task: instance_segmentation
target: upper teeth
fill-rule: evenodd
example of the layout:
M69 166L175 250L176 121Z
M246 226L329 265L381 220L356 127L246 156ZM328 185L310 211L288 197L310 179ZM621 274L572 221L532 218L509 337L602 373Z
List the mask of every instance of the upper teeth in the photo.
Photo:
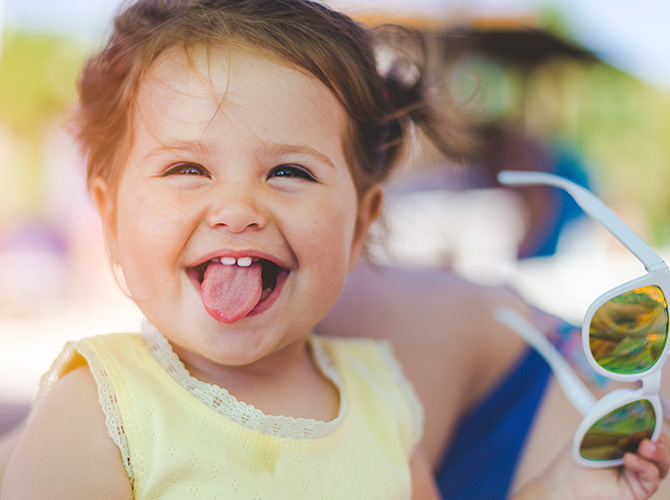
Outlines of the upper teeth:
M238 258L230 257L222 257L218 259L211 259L214 261L218 261L225 265L233 265L237 264L238 266L245 267L249 267L253 262L253 257L242 257Z

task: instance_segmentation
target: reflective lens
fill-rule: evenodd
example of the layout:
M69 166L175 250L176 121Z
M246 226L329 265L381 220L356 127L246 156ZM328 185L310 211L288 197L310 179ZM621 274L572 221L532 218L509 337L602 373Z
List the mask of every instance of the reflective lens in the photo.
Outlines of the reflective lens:
M591 321L589 343L594 359L605 369L618 374L636 374L646 371L657 361L663 351L668 335L668 312L665 297L658 286L650 285L626 292L608 301L598 308Z
M611 412L594 424L585 435L580 446L580 453L583 458L598 461L620 459L628 451L636 451L640 442L644 439L652 436L656 421L655 413L652 404L647 400L639 400L621 407Z

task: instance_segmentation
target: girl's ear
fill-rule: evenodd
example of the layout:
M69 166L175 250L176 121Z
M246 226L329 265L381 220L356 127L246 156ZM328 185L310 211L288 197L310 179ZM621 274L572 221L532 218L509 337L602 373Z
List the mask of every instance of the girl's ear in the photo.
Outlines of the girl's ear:
M93 180L91 187L91 192L95 201L101 220L105 242L112 262L115 262L116 234L116 224L115 201L107 184L102 178L98 177Z
M383 192L380 186L374 185L365 193L360 201L350 256L349 271L353 270L363 252L367 238L368 231L372 223L380 216L383 198Z

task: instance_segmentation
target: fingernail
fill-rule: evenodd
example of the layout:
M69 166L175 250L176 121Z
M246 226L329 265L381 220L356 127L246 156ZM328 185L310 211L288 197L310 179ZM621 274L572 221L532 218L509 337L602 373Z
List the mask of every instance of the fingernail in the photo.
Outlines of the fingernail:
M657 445L654 443L650 441L646 441L643 443L646 449L647 453L655 453L657 449Z

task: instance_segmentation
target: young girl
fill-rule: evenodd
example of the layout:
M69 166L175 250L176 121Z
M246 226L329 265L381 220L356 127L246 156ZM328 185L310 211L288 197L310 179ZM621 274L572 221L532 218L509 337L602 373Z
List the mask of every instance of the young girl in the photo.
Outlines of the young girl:
M2 492L3 498L324 498L430 498L436 495L418 445L422 427L422 409L387 346L371 341L324 340L309 333L335 302L364 245L368 226L376 218L382 197L378 184L387 175L402 142L409 114L394 106L394 90L377 72L371 37L352 21L317 4L301 1L139 1L117 16L111 40L102 53L88 62L81 80L81 140L88 157L88 181L101 215L110 255L128 292L149 321L142 335L113 335L87 339L67 346L47 378L44 395L9 466Z
M424 82L413 73L378 75L372 36L343 15L304 0L140 0L118 15L109 45L86 65L81 82L81 141L88 156L88 181L101 215L110 256L128 292L149 321L142 334L119 334L85 339L67 346L48 375L33 416L10 462L0 496L2 500L18 498L264 498L420 499L437 497L419 442L422 424L421 407L386 344L364 340L325 339L309 333L333 305L363 249L367 228L378 214L381 201L380 185L394 164L411 123L422 126L445 152L453 152L453 130L429 128L438 121L421 94ZM527 490L527 498L548 497L547 485L571 477L593 477L597 495L609 486L612 498L624 498L629 489L610 472L594 476L561 462ZM646 444L628 471L645 498L656 488L670 461L667 448Z

